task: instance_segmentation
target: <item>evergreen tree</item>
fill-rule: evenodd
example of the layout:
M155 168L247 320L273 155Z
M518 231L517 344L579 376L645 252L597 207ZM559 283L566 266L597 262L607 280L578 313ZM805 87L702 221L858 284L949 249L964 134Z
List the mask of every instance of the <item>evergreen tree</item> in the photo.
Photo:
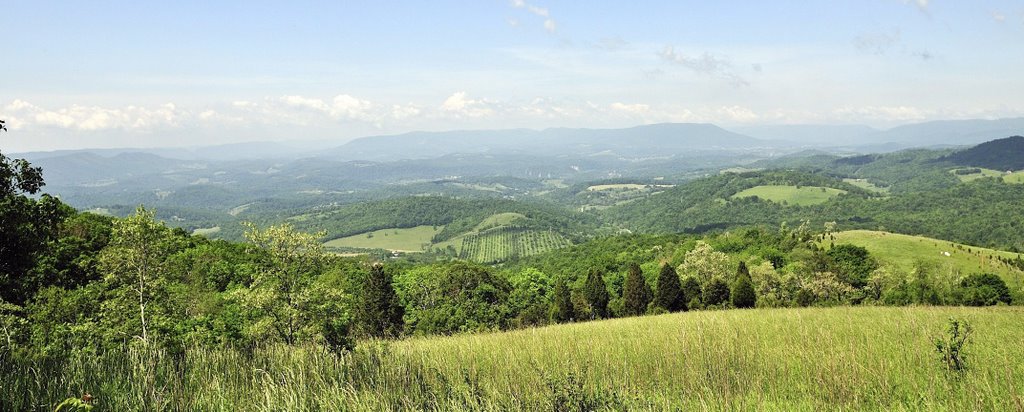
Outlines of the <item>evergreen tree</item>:
M600 271L596 270L591 270L586 281L584 289L584 296L591 307L593 312L593 316L600 318L607 318L609 314L608 311L608 305L610 300L610 296L607 290L607 286Z
M703 300L706 305L720 305L728 302L730 297L730 290L728 284L719 277L715 277L706 285L703 291Z
M364 284L357 314L360 332L368 336L379 338L387 338L401 336L404 324L404 308L401 304L392 283L392 277L384 269L382 264L376 263L372 266L369 276Z
M737 276L732 287L731 298L733 306L737 308L750 308L755 306L756 301L756 297L749 272L744 262L740 261L737 272Z
M685 303L682 296L680 282L679 278L674 269L671 265L664 264L660 271L657 283L657 289L655 293L654 302L655 306L662 308L671 312L685 310Z
M630 265L623 289L623 295L625 311L626 315L637 316L644 314L652 298L652 292L646 282L639 265L634 263Z
M564 279L559 278L556 283L553 292L551 319L556 323L572 322L575 317L574 309L572 304L570 291Z
M698 281L694 277L690 276L683 281L681 288L684 302L685 302L690 306L689 309L695 309L691 303L700 303L702 296L702 289Z

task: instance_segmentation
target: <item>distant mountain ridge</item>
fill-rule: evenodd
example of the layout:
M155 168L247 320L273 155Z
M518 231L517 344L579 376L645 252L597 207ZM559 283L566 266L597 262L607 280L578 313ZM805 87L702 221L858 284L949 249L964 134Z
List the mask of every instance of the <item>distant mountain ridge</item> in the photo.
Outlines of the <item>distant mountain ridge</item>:
M522 129L434 132L414 132L398 135L363 137L318 155L340 159L369 160L430 158L457 153L479 153L530 154L552 156L567 155L582 156L607 154L628 157L668 156L699 151L748 149L769 146L767 142L723 129L711 124L679 123L664 123L620 129L588 129L556 128L541 130Z
M1024 169L1024 137L1018 135L986 142L965 150L951 154L944 159L965 166L981 167L1003 171L1014 171Z

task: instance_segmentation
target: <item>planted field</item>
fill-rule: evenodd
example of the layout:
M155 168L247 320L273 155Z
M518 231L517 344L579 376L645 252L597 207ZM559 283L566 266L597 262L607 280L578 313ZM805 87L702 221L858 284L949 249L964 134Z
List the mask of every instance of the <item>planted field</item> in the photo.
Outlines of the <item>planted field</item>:
M456 239L460 241L459 254L460 258L483 263L501 262L512 258L529 256L560 248L570 246L572 243L556 232L525 229L516 227L505 226L483 232L468 234Z
M425 226L418 226L411 228L395 228L379 230L332 240L325 243L325 247L369 249L384 249L393 251L412 252L419 252L425 250L431 243L431 238L440 231L443 227Z
M832 188L812 186L767 185L763 185L750 188L734 194L732 198L756 197L778 203L803 206L820 204L825 202L835 196L846 193L846 191Z
M5 406L12 410L53 410L52 406L69 396L90 392L103 410L136 410L144 403L170 410L441 410L452 411L487 410L979 410L1018 411L1024 397L1024 365L1019 356L1019 342L1024 341L1024 329L1019 327L1024 310L1017 307L973 308L923 307L905 308L843 307L794 309L706 311L572 324L510 332L413 339L389 343L361 342L352 354L336 355L318 348L273 346L247 355L228 349L187 349L182 356L170 356L157 351L73 356L61 363L41 361L0 362ZM961 373L949 371L936 352L934 340L945 334L950 316L968 320L974 328L963 351L967 369Z
M892 264L909 271L918 261L935 266L943 274L948 274L955 279L962 275L985 272L999 274L1009 285L1019 287L1024 279L1024 274L999 259L1017 259L1021 254L965 245L924 237L865 230L852 230L832 234L835 239L827 238L823 243L826 247L831 243L847 243L866 248L871 254L882 262Z
M588 191L596 191L619 190L643 190L652 189L656 190L661 189L665 189L673 187L675 185L658 185L636 184L605 184L603 185L594 185L587 188Z

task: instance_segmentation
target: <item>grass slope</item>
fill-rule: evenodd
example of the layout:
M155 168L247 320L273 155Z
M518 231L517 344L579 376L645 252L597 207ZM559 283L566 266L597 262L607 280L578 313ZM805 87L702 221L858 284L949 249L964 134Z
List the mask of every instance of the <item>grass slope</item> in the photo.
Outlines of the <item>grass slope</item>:
M389 228L332 240L325 243L325 247L368 249L382 249L405 252L421 252L431 244L432 237L441 231L441 227L427 226L418 226L411 228Z
M1024 341L1024 329L1019 327L1024 311L1018 307L966 308L928 307L842 307L763 310L703 311L554 326L510 332L413 339L387 343L361 342L354 354L336 355L315 348L259 347L249 356L228 349L188 350L179 357L133 352L131 356L86 354L62 363L38 361L34 364L0 363L0 376L5 383L5 405L12 410L46 409L67 397L89 392L101 400L104 410L136 410L142 402L158 402L167 410L449 410L765 410L769 411L870 410L1019 410L1024 400L1024 364L1019 355L1019 342ZM965 349L968 371L958 378L945 370L935 351L934 338L942 336L950 316L968 319L975 329Z
M1002 262L998 258L1016 259L1020 254L966 245L925 237L864 230L852 230L833 234L834 239L826 238L824 245L847 243L866 248L871 254L884 263L889 263L910 271L918 261L934 265L942 272L951 274L955 278L961 275L986 272L998 274L1010 285L1020 286L1023 278L1021 272Z
M750 188L737 193L731 197L736 198L740 198L756 196L760 198L778 203L786 203L790 205L796 205L803 206L814 205L823 203L833 197L847 192L843 190L825 187L809 186L773 185L763 185Z

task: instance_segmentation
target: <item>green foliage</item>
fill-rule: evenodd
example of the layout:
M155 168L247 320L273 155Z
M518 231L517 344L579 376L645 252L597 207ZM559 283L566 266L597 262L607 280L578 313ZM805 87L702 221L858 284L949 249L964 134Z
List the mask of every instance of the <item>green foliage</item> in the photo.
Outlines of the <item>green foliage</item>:
M605 318L609 317L608 305L610 300L610 296L608 292L607 286L600 271L596 270L592 270L588 275L583 290L584 296L591 309L593 315L597 318Z
M690 309L696 309L693 304L701 304L701 300L703 294L701 286L697 279L691 276L687 276L681 283L681 292L683 301L686 302Z
M731 298L732 305L737 308L751 308L755 306L756 302L756 295L752 284L751 277L744 262L740 262L736 279L732 285Z
M705 305L712 306L720 306L729 303L730 297L730 291L729 286L723 278L719 277L713 278L704 286L702 300Z
M554 285L553 279L546 274L532 267L527 267L512 274L509 280L513 288L509 298L509 310L516 315L513 321L513 327L539 326L549 323L552 296Z
M556 281L553 293L551 315L552 322L561 323L570 322L575 319L574 307L571 300L571 293L564 279L560 278Z
M1010 304L1012 299L1009 289L1003 279L998 276L988 273L970 275L960 282L961 303L970 306L987 306L1001 303Z
M826 253L827 259L824 267L818 269L822 271L831 271L837 274L840 280L855 287L863 287L867 279L871 272L878 268L878 264L871 257L866 248L848 244L840 244L829 249Z
M347 296L337 287L330 287L317 280L324 270L324 256L318 235L299 232L287 223L262 230L251 224L245 236L265 255L254 272L248 287L235 289L234 296L244 309L244 315L250 320L244 332L248 338L254 341L278 341L290 344L306 341L322 342L326 336L334 336L340 333L336 330L347 328L348 319Z
M73 398L68 398L56 406L53 412L85 412L92 411L94 408L90 401L72 397Z
M643 315L647 310L648 306L652 300L652 292L646 281L639 265L634 263L630 264L623 288L624 309L626 316L636 316Z
M378 263L372 266L368 277L362 288L356 312L357 331L367 336L378 338L394 338L401 335L404 324L404 308L400 302L392 284L392 277L384 269L383 265Z
M940 360L948 371L956 373L962 373L967 370L966 357L964 351L969 339L973 332L973 328L967 321L951 317L948 323L944 337L935 339L934 344L936 350L940 356Z
M653 302L654 306L673 312L686 309L686 303L681 288L679 277L671 265L665 264L661 267L659 275L657 279L656 289Z
M467 262L452 262L423 267L419 270L408 271L400 275L396 285L405 303L406 331L418 334L448 334L492 330L505 328L509 323L508 299L511 289L509 282L485 267Z

